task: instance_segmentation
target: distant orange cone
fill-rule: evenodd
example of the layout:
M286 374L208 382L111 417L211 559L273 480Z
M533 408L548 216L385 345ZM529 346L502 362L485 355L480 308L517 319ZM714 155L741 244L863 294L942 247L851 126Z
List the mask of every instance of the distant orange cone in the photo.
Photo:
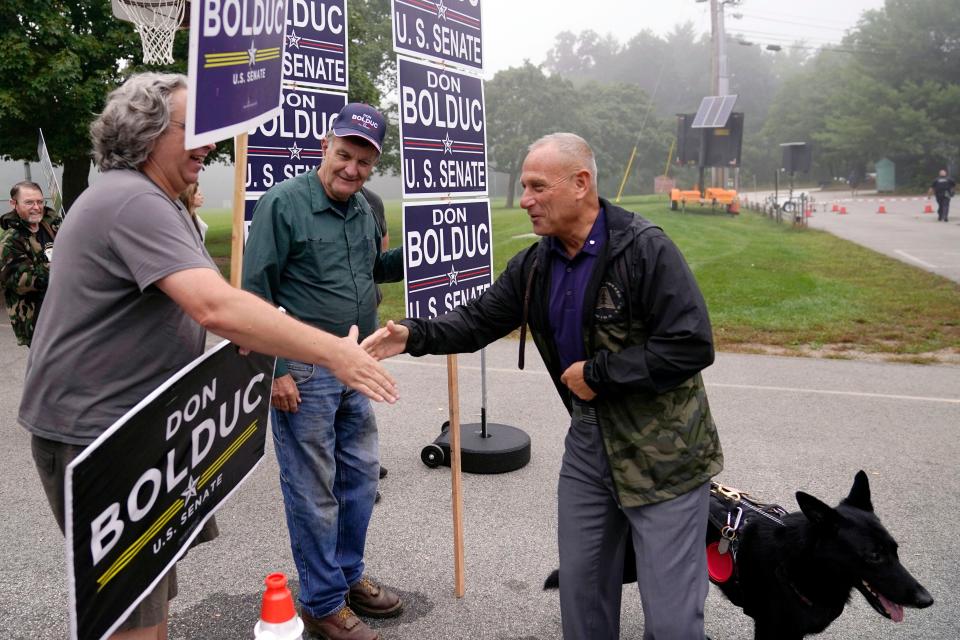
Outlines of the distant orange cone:
M887 212L884 204L881 202L878 208L877 213L880 214L886 214Z
M927 203L924 208L924 209L923 213L927 214L931 214L933 213L933 209L931 203Z
M255 640L302 640L302 635L304 628L303 622L298 616L294 607L291 593L287 586L287 577L282 573L272 573L265 578L266 590L263 594L260 619L254 627Z

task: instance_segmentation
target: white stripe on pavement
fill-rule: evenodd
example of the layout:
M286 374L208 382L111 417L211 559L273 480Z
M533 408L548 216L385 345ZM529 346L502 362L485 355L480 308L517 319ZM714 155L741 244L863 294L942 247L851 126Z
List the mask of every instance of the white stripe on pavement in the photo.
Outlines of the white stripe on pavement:
M960 398L954 398L875 393L865 392L829 390L807 388L719 383L706 383L707 387L785 392L871 398L953 404L960 405ZM446 363L440 363L418 360L410 358L388 360L392 363L435 368L446 368ZM533 370L521 370L514 368L500 368L487 366L487 371L498 373L514 373L548 375L546 371L541 369ZM480 371L480 366L458 365L461 370Z
M907 252L898 249L894 251L894 252L925 267L929 269L938 269L937 265L933 265L907 253Z

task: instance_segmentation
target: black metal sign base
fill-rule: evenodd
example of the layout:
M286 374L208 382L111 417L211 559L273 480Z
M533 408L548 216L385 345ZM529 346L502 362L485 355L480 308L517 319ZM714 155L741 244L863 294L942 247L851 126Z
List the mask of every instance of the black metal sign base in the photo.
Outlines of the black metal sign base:
M461 438L461 470L466 473L487 474L495 474L504 473L520 469L529 462L531 454L531 442L529 437L523 430L507 425L487 422L485 436L482 423L462 424L460 428ZM441 434L433 442L422 449L421 458L425 465L432 468L442 465L450 466L449 422L445 422L441 428Z

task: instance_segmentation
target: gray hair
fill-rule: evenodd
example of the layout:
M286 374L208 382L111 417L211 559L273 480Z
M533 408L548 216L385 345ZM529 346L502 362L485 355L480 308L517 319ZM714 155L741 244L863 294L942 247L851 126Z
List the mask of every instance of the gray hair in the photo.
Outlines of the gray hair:
M597 190L597 166L594 154L588 143L581 137L573 133L563 132L558 132L543 136L528 147L528 152L532 152L543 147L552 146L569 159L572 164L588 170L591 176L591 186Z
M91 125L90 130L93 149L94 162L100 170L121 169L139 169L152 151L156 140L170 125L171 96L174 91L187 87L187 77L181 74L163 74L151 72L133 75L122 85L110 93L103 111Z

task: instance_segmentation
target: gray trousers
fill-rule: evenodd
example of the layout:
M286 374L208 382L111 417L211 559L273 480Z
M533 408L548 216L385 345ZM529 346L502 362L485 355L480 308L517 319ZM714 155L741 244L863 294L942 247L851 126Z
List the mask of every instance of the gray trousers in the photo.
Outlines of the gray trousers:
M576 410L566 438L558 489L558 533L560 568L560 600L564 640L614 640L619 638L623 566L627 535L632 535L637 561L638 584L644 615L644 640L704 640L704 604L708 590L705 544L708 511L709 483L669 501L635 508L620 508L600 432L594 417Z

